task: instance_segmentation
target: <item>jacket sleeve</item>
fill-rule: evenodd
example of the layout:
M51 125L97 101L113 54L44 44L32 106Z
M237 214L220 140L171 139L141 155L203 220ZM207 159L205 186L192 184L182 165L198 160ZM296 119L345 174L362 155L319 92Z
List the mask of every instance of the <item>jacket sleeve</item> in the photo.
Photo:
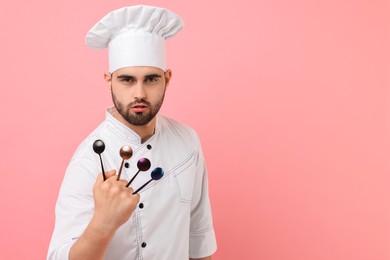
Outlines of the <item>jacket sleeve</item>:
M96 167L97 163L90 159L85 159L91 156L85 156L72 160L67 169L59 194L55 209L55 213L56 217L54 230L48 252L47 259L53 260L68 259L69 250L75 242L81 235L90 221L92 217L94 209L93 190L97 175L99 171Z
M189 252L190 258L200 258L212 255L217 249L215 234L214 232L211 208L209 199L207 170L206 167L202 150L200 144L199 139L197 139L198 143L198 151L196 161L196 173L194 187L191 204L190 241Z

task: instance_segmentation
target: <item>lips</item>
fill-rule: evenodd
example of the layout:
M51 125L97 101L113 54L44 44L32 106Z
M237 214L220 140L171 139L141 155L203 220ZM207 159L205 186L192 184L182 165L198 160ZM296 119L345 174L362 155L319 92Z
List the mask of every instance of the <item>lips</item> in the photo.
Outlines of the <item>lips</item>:
M136 104L132 106L131 108L134 112L138 113L136 112L144 112L148 107L147 105L143 104Z

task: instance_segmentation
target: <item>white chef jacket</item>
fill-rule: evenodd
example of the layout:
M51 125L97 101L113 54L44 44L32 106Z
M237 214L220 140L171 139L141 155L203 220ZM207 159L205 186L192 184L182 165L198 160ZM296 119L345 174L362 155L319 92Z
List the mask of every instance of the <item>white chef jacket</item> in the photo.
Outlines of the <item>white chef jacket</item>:
M93 189L97 177L101 170L99 157L92 149L93 142L97 139L103 140L106 146L105 150L102 154L103 163L106 171L113 169L118 171L122 160L119 154L120 147L128 144L133 150L133 157L124 162L129 163L129 168L123 167L121 179L129 180L138 171L137 162L140 158L148 158L152 165L149 171L140 173L131 185L135 190L150 179L150 171L156 167L164 168L164 176L160 180L149 183L140 193L140 203L128 221L117 230L106 252L105 259L113 260L120 259L155 260L186 260L190 258L199 258L211 255L216 251L216 243L209 200L207 173L199 140L197 134L190 128L168 118L158 115L154 135L143 144L137 134L114 118L111 113L111 108L106 111L106 118L80 145L76 151L67 169L59 194L56 206L56 218L55 227L50 244L47 259L68 259L68 254L72 245L82 234L89 222L94 212Z

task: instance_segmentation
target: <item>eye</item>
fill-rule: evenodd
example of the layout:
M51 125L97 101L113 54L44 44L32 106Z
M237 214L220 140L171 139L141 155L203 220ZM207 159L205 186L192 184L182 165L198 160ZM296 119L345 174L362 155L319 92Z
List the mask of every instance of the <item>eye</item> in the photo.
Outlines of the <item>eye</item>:
M133 84L135 81L134 77L128 76L122 76L124 77L120 77L118 78L119 82L125 85Z
M159 78L157 77L148 77L150 78L146 78L145 81L146 83L151 84L157 83Z
M133 81L132 78L125 78L121 79L122 82L129 83Z

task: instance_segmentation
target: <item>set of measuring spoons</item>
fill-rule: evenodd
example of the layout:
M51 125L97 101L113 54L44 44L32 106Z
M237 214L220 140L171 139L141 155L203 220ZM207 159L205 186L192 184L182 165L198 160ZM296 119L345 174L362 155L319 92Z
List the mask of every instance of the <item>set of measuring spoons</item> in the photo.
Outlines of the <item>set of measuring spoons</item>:
M121 165L118 173L117 180L120 180L120 178L125 160L127 160L131 158L133 154L132 148L128 145L121 147L119 153L122 159ZM138 160L137 165L138 170L136 174L130 179L126 186L129 187L134 180L141 171L145 172L149 170L151 166L150 160L146 158L142 158ZM99 155L102 172L104 182L106 179L106 177L101 156L105 149L105 145L102 140L98 139L93 144L93 151ZM163 168L157 167L152 170L151 175L151 179L144 184L132 193L134 194L138 193L152 181L161 179L164 174Z

